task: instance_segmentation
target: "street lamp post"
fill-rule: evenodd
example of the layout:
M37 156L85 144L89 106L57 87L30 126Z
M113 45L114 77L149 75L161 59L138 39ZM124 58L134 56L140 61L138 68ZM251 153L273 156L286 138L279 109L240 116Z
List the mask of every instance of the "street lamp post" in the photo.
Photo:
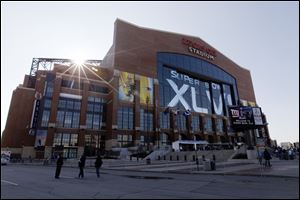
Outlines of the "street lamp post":
M147 151L149 151L149 129L148 131L149 127L149 120L147 119L148 117L146 119L147 125L146 129L147 139ZM146 99L147 110L146 111L146 116L145 117L149 115L148 110L149 112L148 108L149 104L149 96L147 96Z
M196 136L194 136L194 140L195 142L194 147L196 159L197 171L199 171L199 161L197 153L198 149L197 148L196 140Z

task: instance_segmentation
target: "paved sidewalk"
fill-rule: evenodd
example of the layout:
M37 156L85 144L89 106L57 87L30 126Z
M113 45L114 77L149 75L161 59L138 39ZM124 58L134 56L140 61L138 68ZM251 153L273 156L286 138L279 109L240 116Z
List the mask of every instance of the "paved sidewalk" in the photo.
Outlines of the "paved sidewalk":
M134 164L119 166L104 167L104 169L126 170L135 171L160 172L172 172L183 173L206 174L234 175L262 176L285 177L290 177L299 178L299 160L272 160L272 168L267 168L263 166L258 164L257 160L230 160L226 162L216 163L216 170L212 171L204 171L204 166L199 164L199 172L197 169L197 165L193 162L179 162L175 163L169 162L165 162L159 163L155 162L152 164L148 165L144 163L138 164L132 165Z
M103 163L102 169L109 170L118 170L148 172L158 172L167 173L172 172L186 174L208 174L231 175L261 176L286 177L290 177L299 178L299 160L277 160L275 159L271 161L272 167L270 168L266 168L258 164L257 160L245 160L241 159L229 160L225 162L216 163L216 170L212 171L205 171L203 164L199 164L199 170L197 170L197 164L193 161L183 162L185 161L151 161L151 164L147 164L144 160L137 161L123 160L113 160L103 159ZM77 160L70 161L70 160L64 163L64 167L71 167L76 168L78 167ZM94 168L94 160L87 160L86 164L86 168ZM34 165L43 165L43 163L34 162L36 163L21 163L19 164ZM55 163L53 163L47 166L55 166Z

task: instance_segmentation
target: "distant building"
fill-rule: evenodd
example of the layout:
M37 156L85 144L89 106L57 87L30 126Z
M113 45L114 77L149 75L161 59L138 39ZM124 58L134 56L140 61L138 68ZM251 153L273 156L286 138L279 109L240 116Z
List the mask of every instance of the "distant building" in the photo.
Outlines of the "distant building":
M293 145L291 142L281 142L280 145L283 149L288 149L294 146Z

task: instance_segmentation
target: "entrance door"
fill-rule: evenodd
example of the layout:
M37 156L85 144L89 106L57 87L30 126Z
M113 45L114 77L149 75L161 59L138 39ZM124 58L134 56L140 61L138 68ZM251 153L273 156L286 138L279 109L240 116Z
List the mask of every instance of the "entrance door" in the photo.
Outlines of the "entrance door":
M160 148L163 148L168 146L171 145L171 140L170 142L169 135L166 133L160 133L160 137L159 144Z
M86 134L85 137L85 146L84 151L86 156L95 156L99 153L102 153L104 151L105 147L105 143L104 136L103 136L99 134Z

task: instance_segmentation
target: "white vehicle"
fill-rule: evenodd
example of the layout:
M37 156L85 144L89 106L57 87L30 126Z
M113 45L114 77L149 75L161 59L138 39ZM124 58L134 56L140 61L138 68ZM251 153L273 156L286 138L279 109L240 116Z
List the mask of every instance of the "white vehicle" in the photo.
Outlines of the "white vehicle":
M5 165L10 162L10 158L11 152L9 151L1 151L1 165Z

